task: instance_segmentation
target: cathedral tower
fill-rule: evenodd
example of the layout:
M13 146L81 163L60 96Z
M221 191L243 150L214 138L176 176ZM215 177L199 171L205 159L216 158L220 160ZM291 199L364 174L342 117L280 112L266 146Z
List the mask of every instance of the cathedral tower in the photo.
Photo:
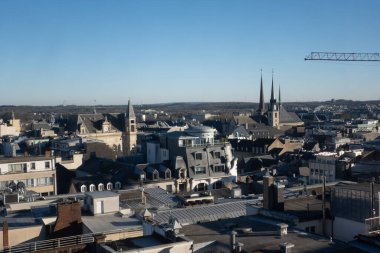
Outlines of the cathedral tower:
M269 126L271 126L275 128L279 128L280 124L279 115L279 108L277 104L276 100L274 96L274 91L273 76L273 72L272 75L272 82L271 95L270 104L268 112L268 122Z

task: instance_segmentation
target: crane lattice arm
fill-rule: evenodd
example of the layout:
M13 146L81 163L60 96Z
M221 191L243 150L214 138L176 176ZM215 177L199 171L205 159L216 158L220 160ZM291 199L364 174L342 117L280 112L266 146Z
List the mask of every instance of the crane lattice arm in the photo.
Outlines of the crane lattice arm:
M346 53L326 52L311 52L311 54L306 57L305 60L317 60L336 61L380 61L380 53Z

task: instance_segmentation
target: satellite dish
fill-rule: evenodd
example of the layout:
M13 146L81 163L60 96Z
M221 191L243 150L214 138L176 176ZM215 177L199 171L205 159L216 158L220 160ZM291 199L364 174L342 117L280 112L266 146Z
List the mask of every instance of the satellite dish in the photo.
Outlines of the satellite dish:
M11 181L8 185L8 186L12 191L12 192L16 190L17 188L17 186L15 182L13 181Z
M21 181L17 183L17 188L18 190L22 190L25 189L25 183Z

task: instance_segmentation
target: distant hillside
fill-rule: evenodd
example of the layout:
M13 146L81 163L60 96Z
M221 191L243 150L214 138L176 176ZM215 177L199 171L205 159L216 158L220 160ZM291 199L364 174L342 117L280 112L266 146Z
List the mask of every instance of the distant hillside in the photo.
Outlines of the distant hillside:
M252 111L258 107L258 103L240 102L178 102L176 103L164 103L156 104L134 105L135 111L138 112L142 110L151 109L159 111L164 111L169 113L182 114L186 115L205 111L212 113L229 113L239 111ZM22 106L2 105L0 108L0 118L9 119L13 110L16 117L24 120L39 119L54 112L58 117L60 114L64 115L68 114L83 113L93 113L94 107L92 106L79 106L75 105L57 106ZM380 100L368 101L356 101L340 99L336 100L317 102L294 102L282 103L288 110L292 110L302 108L306 108L313 109L318 106L323 105L347 105L348 107L352 107L375 104L380 106ZM120 113L125 111L127 105L97 105L95 110L99 113Z

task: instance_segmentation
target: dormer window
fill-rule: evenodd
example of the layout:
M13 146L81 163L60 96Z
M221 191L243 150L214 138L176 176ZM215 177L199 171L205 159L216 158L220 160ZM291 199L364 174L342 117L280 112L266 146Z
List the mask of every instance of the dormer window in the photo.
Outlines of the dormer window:
M170 179L171 177L171 173L169 169L165 172L165 177L166 179Z
M86 185L82 185L81 187L81 191L82 193L87 191L87 186Z
M153 174L153 180L155 181L159 180L159 175L158 171L154 171Z
M82 123L80 127L80 132L81 134L85 134L86 133L86 129L84 125Z

